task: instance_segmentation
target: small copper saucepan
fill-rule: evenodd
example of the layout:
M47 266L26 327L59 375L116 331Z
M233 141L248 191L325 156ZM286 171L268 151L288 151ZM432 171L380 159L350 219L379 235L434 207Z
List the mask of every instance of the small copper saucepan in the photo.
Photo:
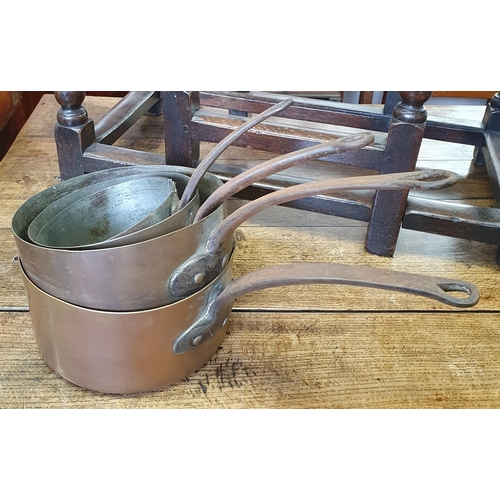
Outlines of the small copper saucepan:
M113 184L100 187L102 183L90 186L98 188L88 194L85 189L79 190L52 203L35 218L28 228L28 237L35 244L52 248L61 248L78 250L122 245L121 237L134 233L145 235L145 239L149 239L148 232L144 230L169 218L179 203L178 188L173 178L181 175L172 173L163 175L137 175L119 179ZM78 195L78 199L72 201L73 195ZM186 186L189 177L184 176ZM140 237L136 234L137 241L141 241Z
M198 187L204 175L224 150L248 130L292 104L293 99L288 99L249 119L222 140L187 177L169 168L140 174L128 174L115 170L113 175L97 173L87 176L84 182L71 180L62 183L72 192L54 200L54 192L49 189L37 196L49 204L30 222L27 230L29 240L35 244L53 248L77 250L106 248L141 242L184 227L192 222L192 215L199 207ZM33 204L31 199L27 205ZM59 192L64 190L59 186Z
M231 280L232 262L231 258L223 270L210 284L182 300L159 308L134 312L113 312L93 310L69 304L42 291L23 273L34 331L41 356L54 371L75 385L98 392L123 394L147 391L175 383L199 369L210 359L223 340L228 326L228 318L235 299L243 294L270 287L304 284L356 285L405 292L430 298L455 307L471 307L479 301L479 292L474 285L465 281L425 276L368 267L321 263L300 263L266 268ZM448 293L458 291L466 295L461 297Z

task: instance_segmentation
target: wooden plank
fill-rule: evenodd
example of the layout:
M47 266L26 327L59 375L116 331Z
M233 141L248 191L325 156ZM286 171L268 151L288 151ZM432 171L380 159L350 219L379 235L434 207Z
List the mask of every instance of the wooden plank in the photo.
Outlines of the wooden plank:
M116 396L96 393L76 387L52 372L38 355L28 313L2 313L0 317L0 339L2 347L2 362L0 366L0 408L497 408L500 400L500 345L497 340L498 315L486 313L381 313L376 315L361 313L317 314L232 312L229 322L229 333L212 359L191 376L169 387L133 396Z
M299 127L271 119L250 130L234 143L234 146L249 147L279 154L284 154L324 142L334 140L346 135L346 133L327 129L322 129L311 127ZM196 114L193 118L193 133L202 140L217 143L223 139L233 130L243 123L243 119L218 113L204 111ZM365 148L347 153L323 157L321 161L328 161L340 164L346 164L378 170L381 162L383 151L383 145L376 144Z
M500 310L496 292L499 286L496 259L496 246L402 229L394 258L383 258L367 253L363 247L366 229L362 227L318 228L246 226L238 231L234 275L239 276L254 270L288 262L329 262L353 265L359 265L467 280L477 284L481 292L481 299L474 311ZM416 296L366 288L342 286L334 287L311 285L293 288L278 288L262 291L239 298L234 306L239 309L272 310L310 310L341 311L345 310L382 311L451 310L448 306Z
M294 104L280 113L280 117L358 128L382 132L388 132L391 116L383 113L383 109L366 105L354 105L325 101L297 98ZM201 92L200 101L202 105L252 112L260 112L267 107L285 98L285 96L255 92L247 94L212 92ZM425 132L426 138L479 146L482 140L482 126L476 126L453 120L446 120L446 127L441 120L436 120L429 114Z
M403 222L403 227L410 229L423 231L460 238L488 243L495 245L500 245L500 208L480 206L468 206L457 203L451 203L414 198L410 198L408 203Z
M106 114L95 126L96 142L103 144L112 144L159 100L159 93L152 91L139 91L129 93L115 106L109 110Z

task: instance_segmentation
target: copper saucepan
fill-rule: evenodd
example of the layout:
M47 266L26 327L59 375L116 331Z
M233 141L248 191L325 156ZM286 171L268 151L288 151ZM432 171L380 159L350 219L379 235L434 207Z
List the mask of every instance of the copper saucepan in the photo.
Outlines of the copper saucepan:
M60 300L42 291L23 273L33 327L40 353L45 361L55 372L78 386L99 392L124 394L153 390L176 382L196 371L208 361L222 342L228 326L227 322L234 300L243 294L270 287L317 283L321 284L365 286L421 295L455 307L471 307L479 301L479 292L474 285L465 281L417 275L368 267L321 263L302 263L271 267L250 273L231 281L232 259L222 271L209 285L180 301L154 309L132 312L108 312L79 307ZM448 293L458 291L466 295L461 297Z
M200 205L195 198L191 198L178 212L156 225L120 238L120 246L94 245L99 248L83 249L77 251L58 248L42 247L31 242L27 233L31 223L42 210L67 195L98 180L103 182L111 177L164 172L175 172L189 175L194 171L188 168L167 166L132 166L102 171L65 181L36 195L25 202L14 215L12 227L20 256L23 260L26 273L43 290L61 299L81 306L105 310L136 310L155 307L169 303L178 298L177 294L170 294L168 284L171 274L193 255L203 251L209 236L225 216L226 206L223 202L195 224L190 224ZM271 169L277 171L307 160L360 148L373 142L373 134L362 133L350 136L275 158L251 169L251 181L268 176ZM204 203L223 184L217 177L206 172L199 183L200 203ZM135 238L146 230L149 238L135 242ZM176 221L176 227L165 229L165 225ZM198 289L208 282L196 283Z
M202 219L179 230L139 243L113 248L73 251L40 247L32 244L21 237L23 226L19 230L17 213L13 221L13 226L19 253L26 273L35 284L48 293L68 302L85 307L110 311L130 311L158 307L173 302L189 295L206 285L220 273L232 251L234 230L246 219L268 206L319 194L327 194L337 191L375 189L438 189L456 182L456 176L448 172L434 170L406 173L366 176L307 183L275 192L249 203L224 220L225 203ZM215 185L215 176L205 174L204 183L211 179Z
M35 195L22 204L13 217L12 228L16 237L25 241L35 243L39 230L57 214L82 198L104 188L139 178L154 176L162 176L175 181L178 197L182 195L192 173L192 169L186 167L164 166L153 167L135 166L115 168L96 172L73 178L54 185ZM114 246L129 244L148 239L185 226L190 223L199 207L200 201L198 191L189 204L166 219L143 230L135 231L134 235L128 235L117 237ZM223 184L212 179L205 179L200 186L206 197ZM99 244L95 244L95 248L100 248Z
M122 245L120 238L150 227L170 217L179 202L177 187L172 178L175 174L159 175L131 176L109 186L102 187L87 195L83 193L76 201L70 202L65 197L50 205L38 215L28 228L28 236L34 244L55 248L63 248L76 250ZM142 241L136 234L137 241ZM80 190L72 194L80 194ZM189 178L185 175L186 183Z
M19 255L24 263L26 272L35 283L49 293L71 302L78 302L89 307L98 307L102 299L102 309L114 309L114 305L119 304L124 300L140 309L147 304L151 289L150 284L156 280L158 267L153 264L158 259L166 258L165 249L160 240L162 235L190 226L199 204L195 196L187 205L166 219L146 229L149 233L149 238L141 243L133 242L141 231L120 237L121 246L82 250L69 250L38 246L29 240L28 228L37 215L51 204L76 191L97 182L102 182L115 178L126 179L138 174L152 175L157 174L190 176L193 169L186 167L162 166L134 166L116 168L89 174L64 181L41 192L26 201L16 212L12 220L12 229ZM223 183L213 174L206 174L199 185L198 191L201 203ZM222 206L210 215L215 224L223 220L226 206ZM189 243L189 235L185 235L187 240L181 243L186 245L187 250L197 250ZM111 287L104 284L110 279ZM141 279L144 274L149 283ZM123 287L127 287L128 291L119 290ZM156 305L162 304L157 300ZM180 186L179 180L175 183Z
M198 187L205 173L222 153L236 140L248 130L292 104L293 99L288 99L277 104L248 120L222 140L193 171L191 177L180 179L181 173L151 173L101 180L101 174L95 174L90 177L93 183L82 187L70 181L74 191L51 203L37 215L28 227L28 237L35 244L53 248L76 249L87 249L104 248L140 242L175 230L185 226L192 222L192 215L199 206L199 198ZM169 178L179 183L176 190L165 186Z

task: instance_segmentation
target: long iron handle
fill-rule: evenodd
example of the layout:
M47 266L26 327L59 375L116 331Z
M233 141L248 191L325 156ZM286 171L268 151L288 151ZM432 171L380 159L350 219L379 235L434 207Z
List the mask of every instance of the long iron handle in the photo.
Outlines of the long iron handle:
M368 146L374 142L374 134L363 132L365 133L354 134L331 141L312 146L277 157L255 166L247 170L236 176L214 191L200 207L194 219L194 223L209 214L225 200L232 196L236 193L256 182L276 173L301 163L319 158L324 156L343 153Z
M260 113L237 128L222 140L217 145L200 163L195 169L185 189L180 201L179 209L183 208L192 198L200 181L204 175L210 168L223 151L238 139L242 135L251 128L289 106L293 103L293 99L291 98L286 100L282 101Z
M325 180L307 183L283 189L258 198L241 207L226 218L213 230L207 240L205 251L194 255L190 258L172 274L169 280L170 293L177 298L187 297L210 282L221 272L224 260L230 250L231 236L240 224L267 207L310 196L329 194L336 191L376 189L391 190L426 189L437 189L452 185L458 180L458 176L451 172L443 170L423 170L419 171Z
M191 327L180 335L174 344L174 352L180 354L190 351L213 336L223 325L228 317L235 299L242 295L263 289L284 286L311 284L351 285L390 290L426 297L454 307L464 308L476 305L480 298L479 291L475 285L467 281L436 277L369 267L328 263L294 263L270 267L249 273L234 280L211 301L207 305L205 311ZM448 292L463 292L465 296L459 297Z
M458 179L457 175L449 171L436 169L429 169L419 171L346 178L325 180L305 183L280 190L261 197L246 204L234 212L220 223L212 233L207 243L207 250L211 252L215 251L221 242L234 232L236 228L249 218L268 207L311 196L326 195L336 191L371 190L403 190L416 189L435 190L453 185Z

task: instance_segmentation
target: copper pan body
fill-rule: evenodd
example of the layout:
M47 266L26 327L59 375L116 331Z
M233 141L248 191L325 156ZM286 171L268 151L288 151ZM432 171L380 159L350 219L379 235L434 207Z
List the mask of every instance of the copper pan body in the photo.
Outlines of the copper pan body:
M419 295L456 307L471 307L479 301L479 290L469 282L367 267L325 263L297 263L261 269L232 280L232 258L214 281L199 291L180 301L158 308L134 312L113 312L93 310L73 305L51 296L37 287L23 274L34 332L40 353L49 367L69 381L81 387L101 392L126 394L153 390L179 381L202 367L212 356L223 341L234 300L239 296L266 288L304 284L327 284L364 286L387 289ZM458 298L455 292L462 292L466 295ZM334 288L332 298L337 293Z
M27 228L35 216L51 199L55 200L71 191L74 185L86 185L88 175L73 179L70 183L53 187L31 198L20 207L13 218L12 227L19 255L26 273L33 282L48 294L73 304L88 308L109 311L130 311L154 308L170 303L175 299L170 296L167 284L173 270L185 262L187 256L195 254L203 249L212 230L225 218L226 204L222 205L208 216L194 224L185 223L181 229L140 242L116 247L85 250L74 250L56 249L34 245L27 236ZM187 167L157 166L135 166L98 172L107 178L113 175L122 175L169 170L189 175L193 170ZM206 199L222 182L214 175L207 172L199 186L200 200ZM227 248L233 247L231 238ZM189 214L187 205L184 214Z
M168 200L137 224L123 232L103 241L70 247L72 249L84 249L105 248L140 242L178 229L192 222L194 215L200 204L199 194L197 191L194 197L185 209L169 213L173 207L169 207L170 201ZM28 240L38 245L53 247L58 245L46 245L39 238L40 231L56 217L75 203L80 203L81 199L102 190L118 184L141 178L150 178L155 175L172 180L175 184L177 193L173 192L170 199L174 204L178 194L182 194L190 178L186 175L176 172L167 167L163 172L123 175L103 181L99 180L94 184L82 188L78 188L70 194L66 195L53 202L38 214L32 222L28 224L27 233ZM101 174L96 174L95 178Z
M167 176L150 175L143 177L133 177L85 196L58 212L45 223L34 237L30 230L34 223L29 226L28 235L35 244L52 248L77 249L91 248L96 243L101 244L105 241L110 246L119 246L118 238L146 228L167 218L173 213L178 202L177 187L172 179Z
M228 325L223 326L212 338L197 349L184 355L176 355L173 350L173 345L180 332L190 327L198 318L209 298L210 291L218 284L224 286L231 280L231 266L227 266L224 272L213 283L188 298L166 306L146 311L130 312L112 312L92 310L73 305L51 296L40 289L23 273L33 328L40 354L50 368L67 380L80 387L104 393L126 394L147 391L175 383L197 370L211 358L224 338Z

